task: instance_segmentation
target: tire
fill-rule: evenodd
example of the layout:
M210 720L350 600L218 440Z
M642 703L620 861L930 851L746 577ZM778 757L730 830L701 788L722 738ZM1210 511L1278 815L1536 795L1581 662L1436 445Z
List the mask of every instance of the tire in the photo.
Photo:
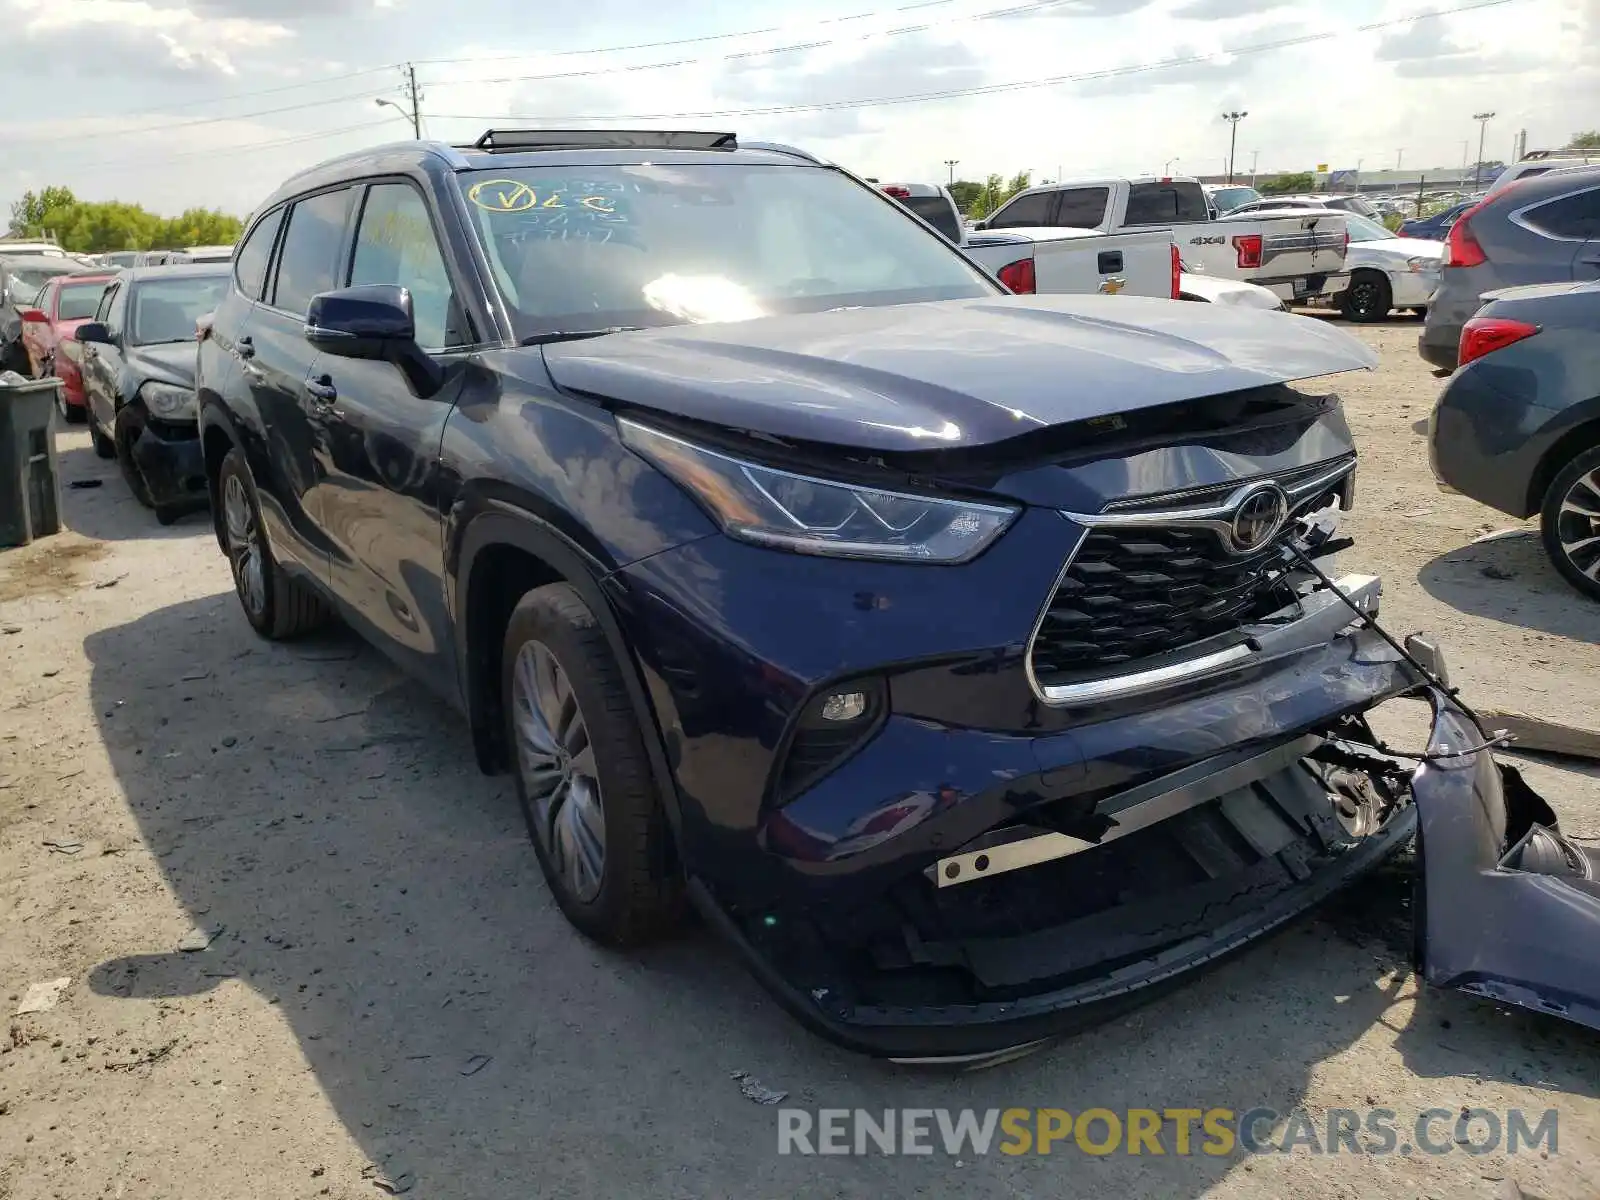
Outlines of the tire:
M1581 544L1583 540L1600 534L1600 446L1580 453L1558 473L1547 488L1541 510L1541 535L1546 552L1559 573L1580 593L1592 600L1600 599L1600 542L1592 549ZM1593 511L1593 518L1573 509Z
M146 482L132 456L132 449L145 428L146 414L141 404L124 405L117 413L113 428L113 441L118 465L131 493L139 504L146 508L154 507Z
M98 458L110 460L116 457L117 453L115 442L104 434L91 416L89 420L89 430L93 449Z
M1358 323L1372 323L1386 319L1392 307L1392 289L1387 277L1380 272L1368 270L1360 270L1353 273L1350 284L1340 297L1340 310L1345 319Z
M247 619L256 632L270 640L288 640L325 624L331 614L323 600L308 584L290 576L277 565L263 536L258 495L247 463L240 449L230 449L221 466L217 490L222 499L222 521L225 543L236 592Z
M180 519L184 512L181 507L170 505L159 505L154 508L156 520L161 526L170 526Z
M644 741L615 656L592 611L569 584L553 584L528 592L513 610L504 636L501 690L515 786L542 871L561 911L581 933L611 947L637 945L664 934L683 918L683 888L667 820L649 766ZM598 869L593 853L598 840Z

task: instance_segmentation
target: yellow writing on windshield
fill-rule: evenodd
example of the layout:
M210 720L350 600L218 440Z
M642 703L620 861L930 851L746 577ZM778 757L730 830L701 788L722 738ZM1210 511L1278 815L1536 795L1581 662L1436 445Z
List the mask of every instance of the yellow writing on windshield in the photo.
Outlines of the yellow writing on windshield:
M538 190L523 182L509 179L488 179L475 184L466 192L469 202L486 211L498 213L520 213L536 208L561 209L576 206L601 214L610 215L615 213L615 206L608 197L597 195L586 195L574 197L570 206L568 197L560 188L547 192L541 200Z

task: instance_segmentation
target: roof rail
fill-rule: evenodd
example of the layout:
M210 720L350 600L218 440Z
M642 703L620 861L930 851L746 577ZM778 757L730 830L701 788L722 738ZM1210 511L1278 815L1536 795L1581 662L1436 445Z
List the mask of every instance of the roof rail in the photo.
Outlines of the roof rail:
M469 148L491 152L568 149L671 149L738 150L736 135L731 132L602 130L489 129Z
M820 165L828 165L824 160L809 152L787 144L773 142L757 141L757 142L744 142L740 148L781 154L797 158Z

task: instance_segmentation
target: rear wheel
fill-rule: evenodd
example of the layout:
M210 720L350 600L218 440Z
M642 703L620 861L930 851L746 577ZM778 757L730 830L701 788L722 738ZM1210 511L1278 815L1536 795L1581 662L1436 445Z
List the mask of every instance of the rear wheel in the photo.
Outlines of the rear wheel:
M1355 272L1348 287L1341 297L1340 304L1342 315L1353 322L1369 323L1384 320L1392 309L1392 291L1388 278L1380 272L1364 270Z
M660 934L677 922L682 912L682 889L668 826L619 665L592 611L569 584L552 584L527 593L512 613L503 642L502 697L518 795L542 871L563 913L583 934L610 945L638 944Z
M307 584L288 575L274 560L264 537L256 489L243 453L235 447L226 456L220 469L219 490L222 497L225 544L238 596L248 621L263 636L273 640L286 640L324 624L329 613L320 596Z
M1600 447L1580 453L1555 476L1546 492L1541 513L1541 533L1546 551L1555 567L1572 586L1589 598L1600 600Z

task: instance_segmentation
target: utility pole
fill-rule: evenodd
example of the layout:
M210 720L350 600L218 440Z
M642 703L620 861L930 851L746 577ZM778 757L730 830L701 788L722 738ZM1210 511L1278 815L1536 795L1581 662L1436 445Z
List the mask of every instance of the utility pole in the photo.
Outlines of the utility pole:
M396 101L384 98L376 99L375 104L380 107L391 107L402 113L411 122L414 137L419 140L422 136L421 127L420 104L423 97L417 83L414 65L408 62L403 69L404 80L402 88L407 104L403 105Z
M1475 190L1479 185L1483 156L1483 150L1487 121L1497 115L1492 110L1475 114L1472 118L1480 123L1480 134L1478 156L1473 169L1473 185Z
M1230 138L1230 149L1227 164L1226 178L1228 183L1233 183L1235 153L1238 122L1248 116L1248 111L1231 111L1222 114L1222 118L1230 123L1231 127Z
M953 186L954 180L954 167L959 164L959 160L943 160L948 169L949 175L949 184Z

